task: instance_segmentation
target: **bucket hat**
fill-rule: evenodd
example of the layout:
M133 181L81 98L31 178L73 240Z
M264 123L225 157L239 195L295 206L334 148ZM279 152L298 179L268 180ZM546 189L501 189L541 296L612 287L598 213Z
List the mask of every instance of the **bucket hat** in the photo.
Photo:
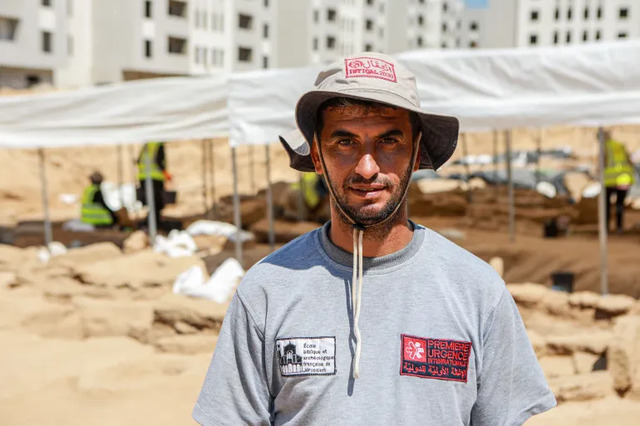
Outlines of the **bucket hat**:
M315 171L310 155L310 146L313 141L316 128L316 120L318 109L324 101L334 98L348 98L376 102L416 112L422 124L420 146L420 169L437 169L451 157L457 144L459 125L458 119L454 117L431 114L421 109L416 82L414 74L392 57L378 53L366 52L334 62L318 74L314 88L301 96L297 103L295 113L297 127L304 138L282 136L280 140L290 157L290 166L298 171Z

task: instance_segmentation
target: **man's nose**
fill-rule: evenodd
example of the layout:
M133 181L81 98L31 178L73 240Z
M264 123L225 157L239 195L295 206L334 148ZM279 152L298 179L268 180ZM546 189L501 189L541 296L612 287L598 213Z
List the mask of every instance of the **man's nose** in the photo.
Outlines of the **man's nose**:
M375 160L371 154L364 154L360 159L356 167L355 172L361 176L366 179L370 179L380 172L380 169Z

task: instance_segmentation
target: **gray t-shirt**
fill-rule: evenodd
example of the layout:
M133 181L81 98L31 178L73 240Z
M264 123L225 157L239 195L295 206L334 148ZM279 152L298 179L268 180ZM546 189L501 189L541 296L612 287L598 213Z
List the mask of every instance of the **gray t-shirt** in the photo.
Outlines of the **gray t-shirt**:
M364 259L364 275L359 324L362 340L359 379L352 379L353 357L355 346L351 305L352 255L333 245L329 239L327 226L303 235L269 256L249 270L239 286L226 315L212 361L193 413L193 418L203 425L334 424L521 425L528 417L552 408L556 403L535 356L516 306L504 283L489 265L433 231L417 226L411 242L401 250L383 257Z

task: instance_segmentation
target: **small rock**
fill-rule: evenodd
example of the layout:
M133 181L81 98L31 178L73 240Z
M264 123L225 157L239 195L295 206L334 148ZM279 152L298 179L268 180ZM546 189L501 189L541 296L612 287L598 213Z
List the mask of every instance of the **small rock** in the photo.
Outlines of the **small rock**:
M571 317L571 311L569 301L569 294L565 292L557 291L551 291L546 293L542 299L540 303L546 312L554 316L561 317Z
M504 277L504 262L502 258L500 257L494 257L490 259L489 263L496 271L500 277Z
M148 237L146 233L140 230L136 230L138 231L133 232L129 237L124 240L123 245L123 251L127 254L132 253L146 249L150 246Z
M581 309L596 308L601 298L601 296L596 293L588 291L582 291L570 294L569 299L569 303L571 306L581 308Z
M611 377L607 371L598 371L593 373L567 376L561 376L550 379L549 384L558 402L577 401L583 401L604 398L613 394L613 382Z
M603 331L596 331L587 333L568 335L556 336L552 336L547 339L547 347L550 353L560 355L569 355L581 351L597 355L603 354L607 349L612 340L612 333Z
M182 334L193 334L198 333L199 330L195 327L194 327L189 324L182 321L177 321L174 325L174 327L177 333Z
M539 284L529 283L525 283L523 284L509 284L507 287L517 304L525 308L533 308L551 291L546 287Z
M640 316L624 316L616 319L616 324L614 328L614 335L608 353L608 367L613 379L615 389L618 393L635 400L640 400Z
M598 317L607 316L613 317L627 313L632 308L636 300L629 296L623 295L606 295L608 296L601 297L596 307L596 314Z

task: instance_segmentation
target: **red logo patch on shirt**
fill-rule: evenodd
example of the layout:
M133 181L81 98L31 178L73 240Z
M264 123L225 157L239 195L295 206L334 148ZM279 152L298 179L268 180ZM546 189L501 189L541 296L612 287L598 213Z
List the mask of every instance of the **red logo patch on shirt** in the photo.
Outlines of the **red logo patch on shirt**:
M405 375L436 379L452 381L467 382L467 374L471 347L471 343L462 341L416 337L402 334L401 338L402 360L400 374Z
M393 82L397 82L395 68L393 64L383 60L370 57L345 58L345 78L352 78L362 77L373 78L378 78Z

